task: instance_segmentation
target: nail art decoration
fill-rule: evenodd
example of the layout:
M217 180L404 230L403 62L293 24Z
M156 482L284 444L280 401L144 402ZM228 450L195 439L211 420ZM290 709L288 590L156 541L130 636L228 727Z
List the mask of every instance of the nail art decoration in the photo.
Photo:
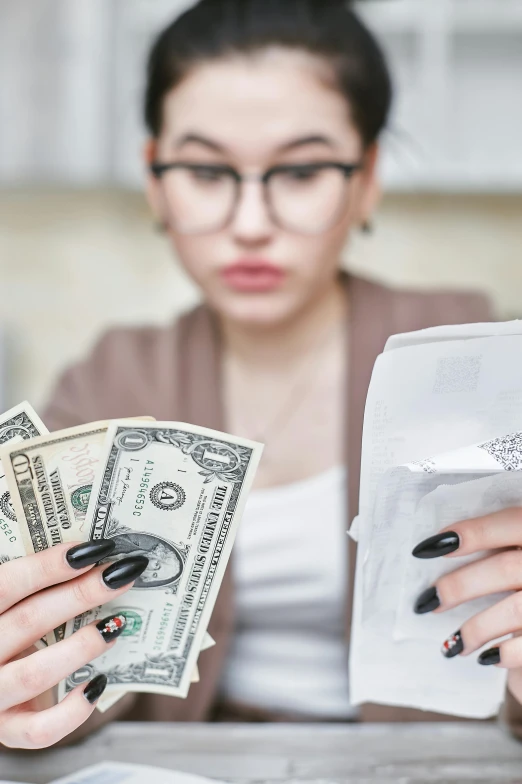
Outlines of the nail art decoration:
M452 658L462 652L464 648L463 640L462 639L460 630L449 637L445 641L442 646L441 651L443 655L447 658Z
M115 616L111 616L99 621L96 625L104 640L108 643L117 638L123 631L127 622L125 615L121 614Z

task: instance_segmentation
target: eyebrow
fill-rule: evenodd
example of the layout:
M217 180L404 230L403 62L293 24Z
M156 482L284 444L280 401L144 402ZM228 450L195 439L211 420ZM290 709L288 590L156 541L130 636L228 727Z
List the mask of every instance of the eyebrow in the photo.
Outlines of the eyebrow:
M325 135L319 134L313 134L297 138L285 143L278 148L277 152L287 152L303 146L316 145L318 144L333 148L337 146L334 140ZM175 144L176 149L180 149L187 144L194 143L204 146L216 152L224 154L228 152L226 147L206 137L196 133L191 132L185 134L178 139Z
M225 147L208 138L195 133L187 133L180 137L175 144L176 149L180 149L184 146L191 143L196 143L207 147L217 152L225 153L227 151Z
M313 134L295 139L288 142L281 146L278 151L283 152L289 151L304 146L316 144L324 145L333 148L337 146L333 139L327 136L319 134Z

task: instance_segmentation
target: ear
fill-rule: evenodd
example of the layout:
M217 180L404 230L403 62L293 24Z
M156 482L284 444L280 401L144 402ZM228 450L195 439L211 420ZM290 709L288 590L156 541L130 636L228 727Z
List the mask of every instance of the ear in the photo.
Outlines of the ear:
M160 223L164 221L164 211L160 187L157 178L152 175L149 168L150 164L156 159L157 149L157 143L155 139L149 138L145 143L143 149L143 158L147 172L146 176L145 191L146 197L151 210L156 220Z
M362 226L370 222L379 203L382 195L382 191L378 177L377 170L380 150L376 142L366 150L364 157L364 166L361 176L361 186L357 203L355 218L355 223Z

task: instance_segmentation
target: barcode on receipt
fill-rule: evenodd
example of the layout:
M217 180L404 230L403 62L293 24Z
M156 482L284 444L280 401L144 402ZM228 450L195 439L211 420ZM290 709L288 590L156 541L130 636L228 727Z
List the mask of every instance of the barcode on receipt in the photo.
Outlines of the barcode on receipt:
M439 394L465 392L474 392L477 388L480 374L482 358L479 354L474 356L454 356L441 358L437 362L433 392Z

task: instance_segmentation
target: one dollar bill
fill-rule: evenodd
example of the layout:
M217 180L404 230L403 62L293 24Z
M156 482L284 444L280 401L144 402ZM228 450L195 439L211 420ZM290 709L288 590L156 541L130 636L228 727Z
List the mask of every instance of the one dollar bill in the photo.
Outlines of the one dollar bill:
M13 502L5 471L0 461L0 564L7 561L24 556L27 552L18 521L16 508ZM0 416L0 447L4 448L8 445L16 445L23 441L25 441L49 432L32 407L28 402L23 402Z
M93 486L86 516L90 539L113 538L117 544L110 560L141 554L149 558L149 566L125 595L70 621L67 625L66 636L95 620L112 614L125 613L127 624L117 646L69 677L61 686L60 697L98 672L107 674L109 685L106 693L129 691L161 693L181 697L187 695L198 657L244 507L262 453L262 445L208 429L180 423L115 421L108 428L99 472Z
M108 710L129 692L123 691L112 690L110 694L104 693L96 703L96 707L99 712L104 713ZM201 652L215 645L215 642L211 636L207 632L204 637L201 648ZM192 674L191 683L198 683L200 679L198 666L196 665Z
M63 542L87 541L89 537L89 526L85 523L91 490L101 464L100 460L109 422L101 421L52 433L48 433L21 443L10 443L1 453L11 506L18 520L21 554L37 553ZM47 642L51 644L63 638L65 630L64 625L47 635Z
M39 552L62 542L88 540L89 528L85 521L92 487L101 465L100 460L109 421L100 421L51 433L44 429L45 436L31 437L29 442L10 444L0 452L13 509L19 521L25 553L30 554ZM155 421L147 416L139 420Z
M10 446L1 455L13 507L20 523L21 534L26 553L37 553L63 542L89 539L86 518L91 489L95 479L109 422L98 422L49 434L23 443Z

